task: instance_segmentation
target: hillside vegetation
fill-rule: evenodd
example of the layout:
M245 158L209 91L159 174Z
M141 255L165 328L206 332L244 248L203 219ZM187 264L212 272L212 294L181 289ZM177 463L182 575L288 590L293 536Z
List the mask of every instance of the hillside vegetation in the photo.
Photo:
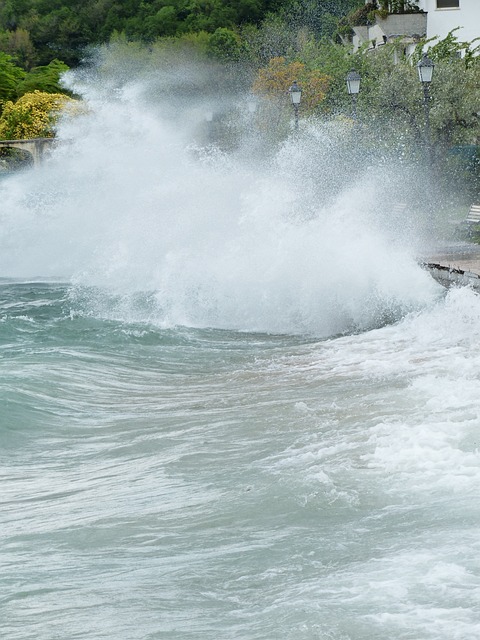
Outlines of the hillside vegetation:
M0 0L0 50L11 55L16 63L26 70L36 66L49 64L53 59L58 59L71 66L78 64L84 54L85 47L108 42L113 35L121 33L129 40L152 42L158 38L177 36L188 33L205 32L212 35L218 28L227 28L237 31L246 25L258 25L269 15L276 14L299 28L305 25L318 35L333 35L339 19L355 8L363 4L363 0L249 0Z

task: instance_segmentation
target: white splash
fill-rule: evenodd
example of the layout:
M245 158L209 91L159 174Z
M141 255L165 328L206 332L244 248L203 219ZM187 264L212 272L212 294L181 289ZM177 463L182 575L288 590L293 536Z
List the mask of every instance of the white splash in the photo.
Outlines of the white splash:
M108 77L84 72L69 77L70 85L83 96L88 109L84 115L64 121L58 131L59 145L41 168L10 177L1 184L0 270L3 276L57 277L71 280L78 287L94 287L123 297L122 312L127 317L125 296L147 291L156 309L147 319L166 325L214 326L219 328L326 335L369 327L429 304L438 296L438 286L417 266L410 236L388 227L379 212L380 188L386 177L372 171L353 182L346 169L343 189L338 190L342 125L306 123L300 136L290 138L272 152L256 154L262 134L243 114L238 120L245 128L234 152L204 142L207 123L201 119L206 98L185 101L173 116L166 103L152 101L153 79L146 72L141 79L117 81L114 71ZM119 315L111 300L101 305L96 297L95 313Z

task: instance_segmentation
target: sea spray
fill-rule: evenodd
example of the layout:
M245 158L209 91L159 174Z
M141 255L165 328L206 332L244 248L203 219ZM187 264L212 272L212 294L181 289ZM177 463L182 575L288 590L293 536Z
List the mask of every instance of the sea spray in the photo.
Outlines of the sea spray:
M344 121L305 120L300 131L272 145L262 128L256 129L254 115L237 117L245 95L231 91L221 106L224 130L235 120L235 145L226 134L208 139L208 122L197 117L212 101L206 67L196 77L190 68L173 68L145 66L139 76L126 75L118 52L102 58L109 72L85 68L67 75L68 86L85 100L83 112L65 120L58 129L58 144L41 167L12 177L1 185L3 204L0 267L3 276L52 277L69 280L75 288L94 287L103 292L103 312L95 295L95 312L115 316L119 309L111 295L123 296L122 309L128 308L125 297L132 296L132 306L141 291L156 303L156 312L147 318L165 326L179 325L288 333L306 333L321 336L359 330L391 321L434 300L440 290L415 262L421 225L412 217L394 221L385 205L385 184L394 184L384 166L358 168L359 152L351 149L356 135Z

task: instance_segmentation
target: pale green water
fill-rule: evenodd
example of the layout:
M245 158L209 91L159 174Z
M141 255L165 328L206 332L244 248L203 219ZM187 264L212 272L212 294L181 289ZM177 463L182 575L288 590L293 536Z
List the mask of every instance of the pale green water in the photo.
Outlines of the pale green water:
M473 638L478 631L480 580L478 524L479 454L478 297L466 291L453 294L430 311L394 326L361 335L316 342L294 338L211 330L167 329L79 315L66 286L59 284L4 283L1 287L0 357L1 455L1 606L3 635L11 640L30 638L352 638Z

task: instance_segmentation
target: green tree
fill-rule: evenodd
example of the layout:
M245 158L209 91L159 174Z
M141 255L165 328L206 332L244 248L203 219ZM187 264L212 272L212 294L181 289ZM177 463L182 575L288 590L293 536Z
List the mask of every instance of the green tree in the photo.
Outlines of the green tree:
M241 33L245 48L248 52L248 55L254 65L261 67L267 65L270 59L277 57L286 57L297 50L297 30L294 29L278 15L269 15L260 26L252 25L247 25L243 26Z
M3 102L16 98L18 84L22 81L26 74L24 70L14 64L12 57L0 51L0 107Z
M19 83L17 87L17 94L19 97L27 93L37 90L48 93L66 93L59 83L61 75L70 68L60 60L54 60L47 65L36 67L29 72Z
M47 64L52 60L52 56L56 57L60 56L69 65L76 64L83 56L85 47L92 41L93 36L81 15L73 9L66 6L63 6L43 15L32 13L25 18L23 23L30 33L31 38L37 50L40 63Z
M394 45L385 46L373 56L364 56L362 72L362 86L358 105L368 121L393 143L394 139L401 140L402 145L408 144L412 148L418 148L418 140L424 139L426 134L422 87L415 66L424 45L419 44L417 56L413 61L401 56ZM455 144L475 144L480 137L480 118L477 113L480 102L480 58L461 58L451 52L451 38L449 34L448 55L442 41L427 51L436 62L435 70L430 89L430 114L431 136L437 160L441 161L446 150ZM466 43L457 43L462 49Z
M210 56L217 59L227 61L239 61L242 55L242 44L241 39L238 34L231 30L226 28L219 28L210 36L207 51Z
M0 50L11 55L15 62L25 69L30 69L34 64L36 57L35 49L30 37L29 32L24 29L18 28L12 31L6 31L0 32Z
M146 17L144 21L140 32L144 39L153 40L159 37L170 36L174 36L177 32L180 25L177 8L173 5L166 5L161 8L153 15Z
M315 0L288 0L281 5L280 14L286 21L299 27L306 27L311 30L319 37L325 36L332 37L336 30L340 19L365 4L364 0L324 0L320 3Z

